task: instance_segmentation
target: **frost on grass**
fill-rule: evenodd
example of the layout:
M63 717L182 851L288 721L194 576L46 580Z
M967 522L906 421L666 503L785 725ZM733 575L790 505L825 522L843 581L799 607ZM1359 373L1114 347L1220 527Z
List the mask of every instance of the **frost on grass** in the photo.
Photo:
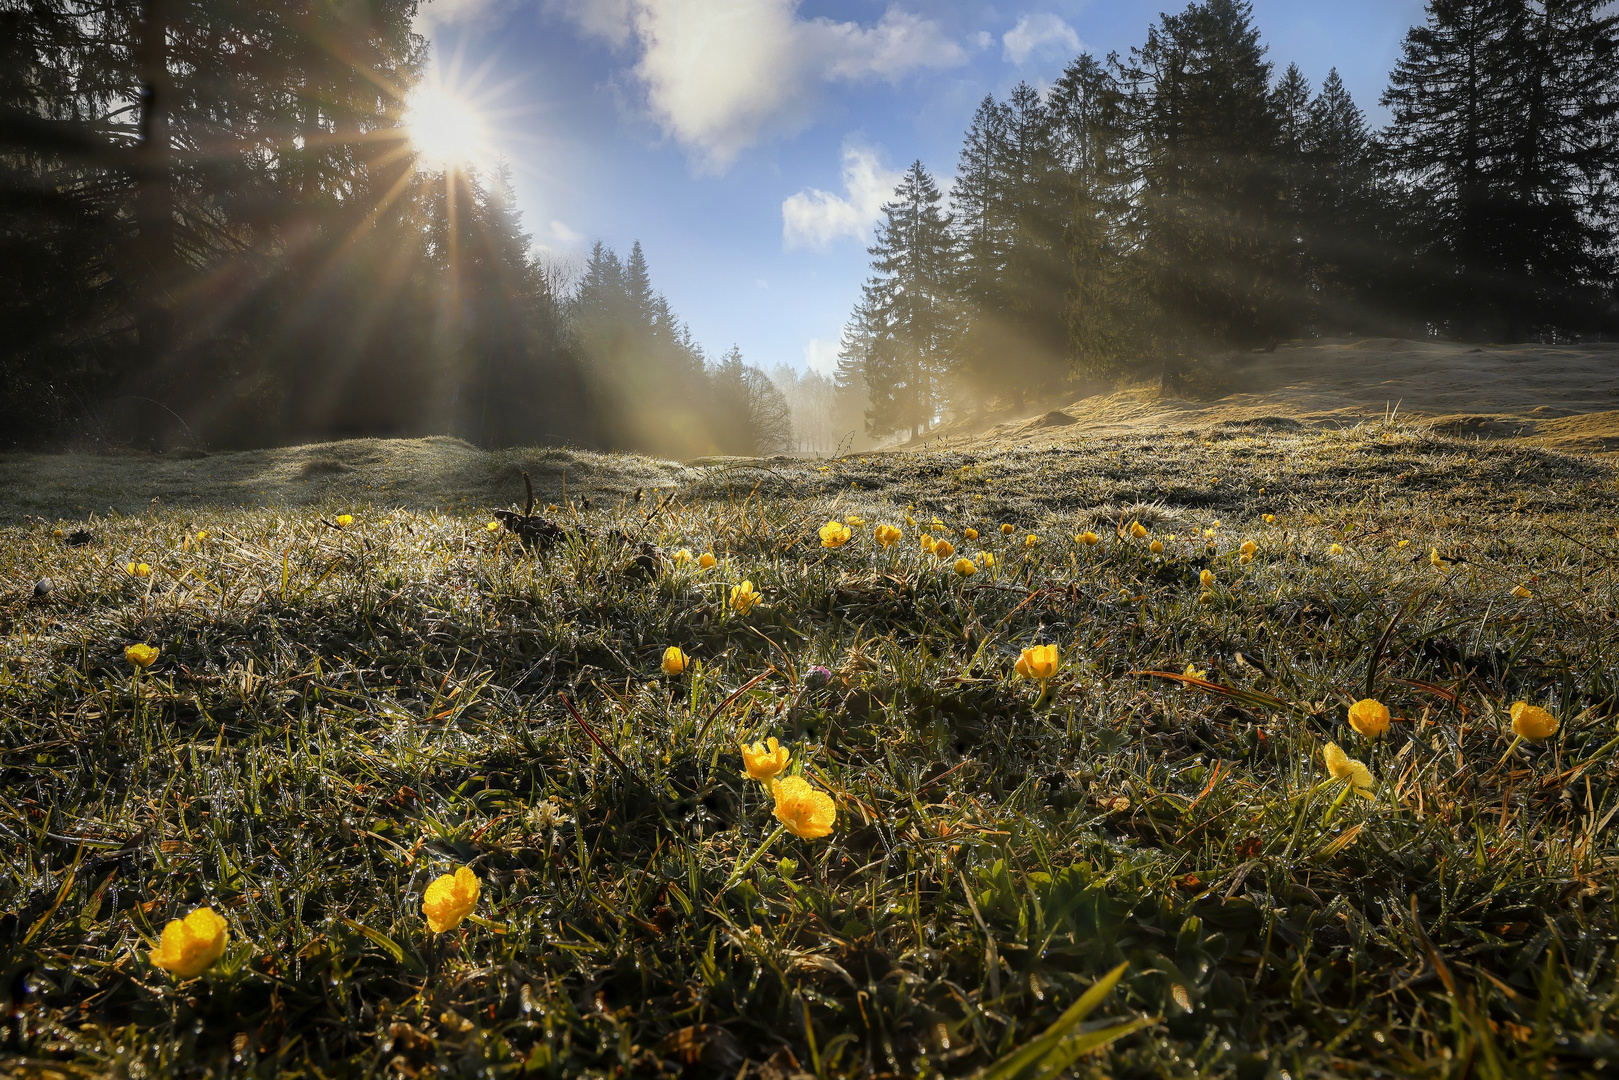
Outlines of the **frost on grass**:
M9 1056L68 1071L518 1074L969 1074L1040 1037L1090 987L1125 965L1090 1027L1118 1039L1077 1066L1114 1076L1449 1072L1486 1059L1512 1071L1598 1074L1615 1059L1615 885L1618 495L1611 464L1382 426L1326 435L1284 429L1185 437L1094 439L1051 449L678 466L538 452L479 463L454 446L428 449L474 478L451 499L358 457L404 452L387 444L319 449L309 505L157 504L91 520L46 485L0 540L0 825ZM200 977L152 966L166 924L205 907L229 927ZM487 522L521 492L512 465L527 467L566 536L538 554ZM465 867L479 885L452 905L428 888ZM966 575L916 542L924 530L976 567ZM125 464L124 491L173 480L138 463ZM235 482L209 459L196 464L211 492ZM402 489L366 495L386 475Z

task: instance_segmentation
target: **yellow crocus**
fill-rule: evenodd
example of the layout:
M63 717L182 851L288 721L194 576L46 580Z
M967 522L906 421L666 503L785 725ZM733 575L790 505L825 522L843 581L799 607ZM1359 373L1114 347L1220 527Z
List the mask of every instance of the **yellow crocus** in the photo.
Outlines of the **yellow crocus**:
M717 560L712 552L706 552L698 557L698 563L701 568L706 569L711 569L717 564Z
M756 590L750 580L745 580L740 584L732 587L730 594L730 606L739 614L745 615L762 599L762 595Z
M979 538L979 532L974 528L968 527L963 530L963 538L969 541L973 541Z
M431 931L437 935L456 928L475 907L479 898L481 887L478 877L470 867L462 866L453 874L444 874L428 885L423 897L423 913Z
M1525 586L1520 584L1516 586L1510 591L1510 595L1516 598L1525 600L1532 599L1533 595L1531 591Z
M940 539L933 542L931 550L933 555L937 558L942 560L951 557L955 552L954 546L948 541Z
M1037 535L1031 534L1025 536L1024 547L1031 549L1039 545L1041 541Z
M786 747L781 746L776 738L772 737L764 743L755 743L751 746L743 744L740 749L744 764L746 777L761 782L769 782L787 768L791 755L790 750Z
M1129 533L1133 538L1138 539L1145 538L1150 531L1138 521L1133 521L1129 527Z
M1163 542L1155 539L1149 546L1149 550L1156 555L1162 555L1165 549Z
M886 549L899 541L902 537L902 533L899 528L880 523L874 530L874 537L882 547Z
M1555 734L1560 726L1558 720L1545 709L1519 700L1510 707L1511 726L1516 735L1529 742L1539 742Z
M126 647L124 655L127 661L137 668L142 669L150 667L157 659L160 652L159 648L145 644L136 644Z
M1355 731L1364 737L1371 739L1380 737L1387 732L1390 722L1390 710L1376 699L1361 699L1348 709L1348 722Z
M1343 545L1336 543L1329 546L1328 553L1329 555L1334 556L1342 555L1344 551Z
M194 978L208 969L222 957L229 935L228 924L209 907L199 907L183 918L169 921L163 929L158 948L147 954L152 964L182 979Z
M1001 531L1003 535L1011 535L1015 530L1013 525L1009 523L1003 523L1001 526Z
M1074 536L1075 542L1085 546L1092 546L1099 543L1100 539L1099 535L1093 531L1088 530Z
M1362 762L1349 758L1336 743L1328 742L1323 749L1323 757L1330 774L1334 779L1348 784L1354 792L1368 799L1376 798L1373 792L1374 781L1370 771Z
M843 546L850 539L852 532L848 526L841 522L834 520L825 523L819 530L820 541L823 548L833 549Z
M670 645L664 652L661 663L662 670L668 675L679 675L684 673L690 665L690 659L679 646Z
M987 569L995 567L995 557L993 553L986 551L980 551L977 556L978 561Z
M150 576L152 569L149 565L143 562L138 563L131 562L126 565L126 570L129 575L140 578L144 578Z
M834 800L825 792L813 787L801 777L791 775L778 783L772 788L775 800L774 815L794 835L807 839L821 838L830 834L837 818Z
M1056 673L1059 662L1058 646L1054 645L1037 645L1022 650L1014 669L1019 676L1044 682L1049 679Z
M1212 589L1216 581L1215 575L1211 570L1204 568L1200 573L1199 578L1201 586L1205 589Z
M971 576L977 572L978 568L972 560L964 557L958 559L954 565L954 569L957 574L963 577Z
M345 528L351 525L354 520L353 516L345 513L337 516L335 520L338 525Z
M689 548L682 548L675 551L671 557L676 566L683 566L688 564L693 561L694 556Z

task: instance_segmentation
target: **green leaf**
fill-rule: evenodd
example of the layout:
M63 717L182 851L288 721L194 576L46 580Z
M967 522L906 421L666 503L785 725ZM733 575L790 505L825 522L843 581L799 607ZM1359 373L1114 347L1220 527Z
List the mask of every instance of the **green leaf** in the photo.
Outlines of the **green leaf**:
M1072 1031L1098 1008L1119 982L1129 965L1125 962L1113 969L1091 987L1040 1036L1006 1055L977 1074L975 1080L1024 1080L1053 1075L1082 1055L1154 1021L1147 1018L1126 1022L1070 1039ZM1065 1062L1048 1069L1048 1060ZM1076 1051L1068 1042L1083 1046Z

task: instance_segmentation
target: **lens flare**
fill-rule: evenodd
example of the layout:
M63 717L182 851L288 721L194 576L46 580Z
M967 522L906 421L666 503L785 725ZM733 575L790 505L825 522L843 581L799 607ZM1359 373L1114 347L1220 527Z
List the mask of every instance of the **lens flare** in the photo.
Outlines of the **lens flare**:
M486 120L475 104L445 86L428 83L416 90L411 97L405 120L405 126L421 166L430 169L474 168L485 165L491 157Z

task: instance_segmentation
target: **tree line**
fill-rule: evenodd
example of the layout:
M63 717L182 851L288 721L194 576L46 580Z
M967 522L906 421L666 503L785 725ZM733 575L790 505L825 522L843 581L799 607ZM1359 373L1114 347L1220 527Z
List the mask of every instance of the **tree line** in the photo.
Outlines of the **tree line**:
M537 258L516 211L506 170L423 169L404 128L407 103L427 64L426 43L411 30L414 0L0 0L0 381L0 446L80 444L259 446L345 436L453 433L485 446L561 442L680 455L786 450L793 440L783 395L734 349L711 362L653 289L639 244L625 262L599 244L577 282Z
M1079 56L1046 93L1021 84L1002 102L987 96L970 121L948 200L918 160L903 176L877 228L869 277L845 331L836 382L847 400L869 393L865 425L872 436L922 432L947 413L990 402L1013 409L1082 375L1148 377L1171 387L1197 379L1200 361L1214 354L1269 348L1287 338L1367 333L1551 342L1619 334L1619 19L1608 0L1430 0L1424 24L1410 29L1383 98L1391 122L1374 133L1335 70L1315 89L1295 65L1276 75L1245 0L1205 0L1159 18L1129 55Z

